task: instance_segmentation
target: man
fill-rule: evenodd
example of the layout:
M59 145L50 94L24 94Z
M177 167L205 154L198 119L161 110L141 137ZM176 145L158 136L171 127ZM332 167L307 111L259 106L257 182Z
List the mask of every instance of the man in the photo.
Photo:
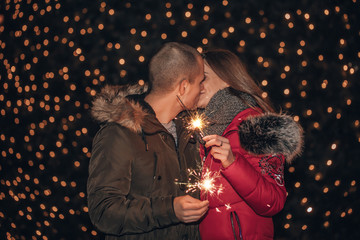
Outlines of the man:
M146 96L142 92L140 86L122 86L105 87L93 102L92 114L99 122L105 122L94 138L89 170L88 189L88 201L90 218L96 227L106 235L106 239L199 239L198 232L198 225L189 223L198 221L206 212L208 208L208 201L202 201L185 194L185 189L175 181L183 182L187 180L187 168L195 166L195 159L199 158L195 143L180 124L172 121L183 109L181 102L189 109L194 108L198 100L204 78L203 60L198 52L193 48L184 44L172 42L165 44L155 56L151 59L149 69L149 78L152 89Z

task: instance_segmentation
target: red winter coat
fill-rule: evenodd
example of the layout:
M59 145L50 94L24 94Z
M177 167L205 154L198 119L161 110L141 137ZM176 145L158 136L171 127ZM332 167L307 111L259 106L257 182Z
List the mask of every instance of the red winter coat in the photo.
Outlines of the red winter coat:
M224 191L219 194L208 194L201 192L201 199L208 199L210 203L208 212L200 224L200 232L202 240L219 239L242 239L246 240L257 239L273 239L273 225L272 216L276 214L283 209L286 198L286 191L283 178L283 173L285 157L281 154L263 155L254 155L244 150L240 143L238 128L240 124L248 117L260 114L253 109L249 108L236 115L229 126L227 127L222 136L229 139L235 160L231 165L224 169L219 160L215 159L209 153L206 157L203 167L203 177L207 168L215 172L219 172L219 176L215 178L216 186L222 185ZM204 159L204 148L201 148L200 155Z

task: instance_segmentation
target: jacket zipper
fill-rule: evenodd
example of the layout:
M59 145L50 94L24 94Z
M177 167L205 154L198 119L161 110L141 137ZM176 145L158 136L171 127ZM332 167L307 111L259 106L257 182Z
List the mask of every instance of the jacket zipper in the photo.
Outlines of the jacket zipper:
M234 217L235 215L236 222L239 229L239 239L242 240L243 240L242 232L239 218L236 212L237 211L232 211L230 214L230 218L233 232L234 236L234 239L237 240L237 236L235 227L234 222Z
M185 181L185 179L183 179L183 176L184 177L182 172L184 171L181 161L179 150L179 148L177 144L176 143L175 139L173 135L167 132L165 133L168 134L171 138L175 147L176 152L179 165L180 173L180 178L182 179L178 179L181 181ZM182 186L184 185L179 185Z
M171 138L175 147L175 148L177 155L179 166L181 171L182 167L181 161L180 157L179 150L174 137L173 135L167 132L164 133L167 134L171 137Z

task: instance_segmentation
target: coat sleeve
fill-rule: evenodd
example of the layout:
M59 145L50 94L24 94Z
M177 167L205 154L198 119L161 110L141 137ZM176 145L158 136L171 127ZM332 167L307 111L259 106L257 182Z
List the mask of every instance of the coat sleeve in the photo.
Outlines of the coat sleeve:
M134 156L132 147L129 140L129 133L115 123L109 124L101 129L95 137L93 143L92 156L90 160L89 171L89 175L87 188L88 194L88 202L90 219L99 230L107 234L118 235L147 232L153 229L162 227L179 222L175 215L173 208L173 196L161 196L153 198L149 198L141 195L130 195L131 175L131 166Z
M257 214L264 216L273 216L283 209L286 198L286 191L283 180L284 157L281 155L266 156L262 158L250 155L240 148L240 141L237 131L233 131L227 137L230 141L233 153L236 159L231 165L221 171L223 175L230 183L237 192ZM257 165L257 166L252 165L251 162Z

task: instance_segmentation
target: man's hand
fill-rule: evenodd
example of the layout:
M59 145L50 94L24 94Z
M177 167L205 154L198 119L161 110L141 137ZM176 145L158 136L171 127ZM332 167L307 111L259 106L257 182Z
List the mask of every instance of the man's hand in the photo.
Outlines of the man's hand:
M194 222L198 220L207 212L209 203L206 199L206 201L202 201L198 199L192 197L188 195L184 195L186 196L181 196L174 198L174 202L173 203L176 216L180 221L187 223Z

